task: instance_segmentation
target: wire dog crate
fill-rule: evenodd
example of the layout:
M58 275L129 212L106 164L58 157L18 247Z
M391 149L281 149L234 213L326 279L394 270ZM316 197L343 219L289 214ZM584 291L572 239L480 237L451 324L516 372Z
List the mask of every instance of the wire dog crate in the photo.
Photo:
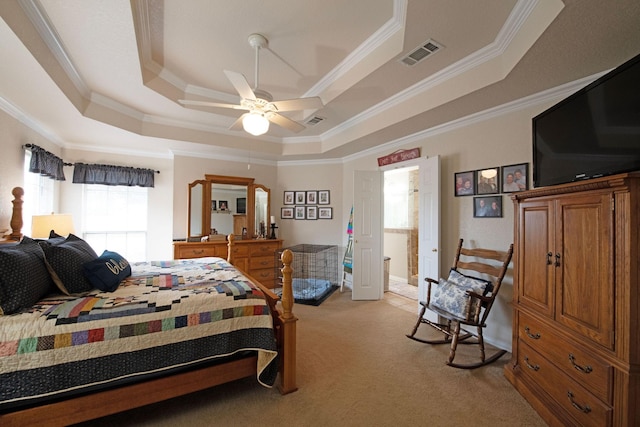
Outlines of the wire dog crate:
M282 248L276 252L276 276L278 280L276 293L281 292L282 288L281 257L283 250L288 249L293 253L292 274L293 281L292 286L295 303L318 305L339 287L339 275L338 246L328 245L299 244L288 248Z

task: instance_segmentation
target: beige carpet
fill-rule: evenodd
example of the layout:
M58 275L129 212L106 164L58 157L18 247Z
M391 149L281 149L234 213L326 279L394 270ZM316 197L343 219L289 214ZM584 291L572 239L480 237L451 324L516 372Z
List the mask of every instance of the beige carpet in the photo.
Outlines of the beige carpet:
M191 395L91 422L85 425L106 426L214 426L497 426L545 426L544 422L504 378L502 369L509 359L509 354L492 365L475 370L459 370L444 365L448 350L443 346L434 347L405 338L415 319L413 314L383 301L351 301L351 294L335 292L319 307L298 305L294 308L298 318L298 391L285 396L279 395L276 389L265 389L249 378L214 388L202 393ZM476 346L463 346L462 353L475 354Z

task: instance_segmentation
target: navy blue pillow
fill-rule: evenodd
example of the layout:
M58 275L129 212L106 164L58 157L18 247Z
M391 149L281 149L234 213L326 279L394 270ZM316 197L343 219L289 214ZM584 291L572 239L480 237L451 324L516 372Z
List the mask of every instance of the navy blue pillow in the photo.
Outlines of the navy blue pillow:
M93 287L83 274L83 264L97 258L98 256L88 243L73 234L69 234L67 238L61 241L59 237L39 242L44 252L46 265L54 282L63 293L68 295L90 291Z
M128 261L118 253L105 250L99 258L83 264L83 271L85 276L94 287L103 291L112 292L116 290L122 280L131 275L131 268Z
M33 240L25 236L20 243L15 245L0 245L0 315L14 313L31 306L37 302L55 287L45 264L43 249Z

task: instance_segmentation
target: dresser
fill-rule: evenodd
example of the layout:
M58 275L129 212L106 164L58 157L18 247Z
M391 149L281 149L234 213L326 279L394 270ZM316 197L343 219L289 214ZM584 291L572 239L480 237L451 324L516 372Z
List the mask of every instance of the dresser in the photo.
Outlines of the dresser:
M633 426L640 420L640 291L638 285L640 254L640 173L629 173L574 183L539 188L513 195L515 214L514 258L513 327L512 360L505 368L505 376L550 425L611 426Z
M174 259L182 259L214 256L228 259L232 264L269 288L273 288L275 284L275 254L282 246L282 239L234 239L230 248L226 240L203 242L174 242Z

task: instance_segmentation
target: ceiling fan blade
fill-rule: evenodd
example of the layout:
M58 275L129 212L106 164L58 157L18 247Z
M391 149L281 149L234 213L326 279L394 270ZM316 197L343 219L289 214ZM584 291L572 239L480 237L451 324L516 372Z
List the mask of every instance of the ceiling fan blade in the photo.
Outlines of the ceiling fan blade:
M270 112L265 115L268 120L275 124L291 131L297 133L307 128L301 124L286 117L275 112Z
M323 104L322 100L318 97L309 97L305 98L302 98L286 100L276 101L270 103L279 111L309 110L311 109L316 110L322 108Z
M245 77L241 73L233 72L235 71L224 70L225 74L240 96L244 99L255 100L256 98L254 93L247 81Z
M183 105L199 106L206 107L226 108L233 109L241 109L246 110L248 109L242 106L243 105L234 104L220 103L204 101L186 100L179 100L177 101Z
M243 125L242 121L245 116L250 113L244 113L231 125L229 129L232 130L243 130Z

